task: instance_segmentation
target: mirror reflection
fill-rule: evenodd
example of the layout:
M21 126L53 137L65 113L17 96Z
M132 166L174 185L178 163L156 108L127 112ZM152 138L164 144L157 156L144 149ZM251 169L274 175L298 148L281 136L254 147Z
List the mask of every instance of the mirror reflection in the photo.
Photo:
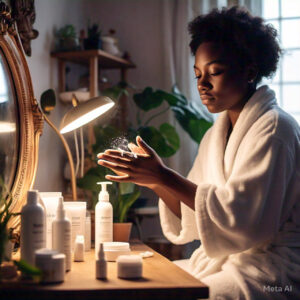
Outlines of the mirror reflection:
M10 190L13 183L16 172L19 144L18 115L15 91L10 71L4 55L0 50L0 183L0 193L2 192L3 184Z

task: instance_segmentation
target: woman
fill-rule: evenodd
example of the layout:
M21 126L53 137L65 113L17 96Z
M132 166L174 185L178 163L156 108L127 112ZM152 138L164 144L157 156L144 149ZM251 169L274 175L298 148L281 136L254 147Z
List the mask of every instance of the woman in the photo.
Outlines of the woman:
M188 26L192 37L190 48L195 57L194 69L201 101L211 113L221 113L214 125L205 135L200 145L198 155L187 179L165 166L155 152L138 136L136 146L131 145L131 151L139 154L134 158L131 153L121 153L115 150L108 150L98 155L99 164L114 170L117 176L107 176L107 179L122 182L132 182L152 189L160 198L159 205L161 222L165 236L174 243L186 243L200 238L201 246L193 254L189 261L188 271L210 287L210 299L300 299L300 158L300 129L294 119L279 108L276 103L274 92L266 86L255 88L261 79L275 72L280 53L280 48L276 40L276 31L260 18L252 16L243 10L234 7L230 9L216 10L205 16L199 16Z

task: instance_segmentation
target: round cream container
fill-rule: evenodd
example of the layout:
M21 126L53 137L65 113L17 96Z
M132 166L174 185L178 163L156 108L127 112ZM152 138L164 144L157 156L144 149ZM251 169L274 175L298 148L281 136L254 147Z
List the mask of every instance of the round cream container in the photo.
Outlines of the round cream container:
M129 243L123 242L105 242L103 243L104 249L105 259L108 261L116 261L117 257L121 255L128 255L131 253Z
M40 269L42 273L42 278L41 282L44 283L55 283L62 282L64 281L65 269L65 254L61 254L54 250L44 248L36 251L35 252L35 259L36 267Z
M117 258L117 269L118 277L121 278L126 279L141 278L142 276L142 269L143 264L142 259L139 255L122 255Z

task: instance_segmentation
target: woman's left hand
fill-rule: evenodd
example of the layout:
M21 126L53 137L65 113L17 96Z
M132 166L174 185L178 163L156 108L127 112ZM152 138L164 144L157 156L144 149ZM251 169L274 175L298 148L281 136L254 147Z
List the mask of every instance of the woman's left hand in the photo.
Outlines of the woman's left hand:
M131 143L129 147L132 152L122 151L109 149L104 152L97 155L99 159L98 164L111 169L118 175L116 176L110 175L106 175L106 179L119 182L132 182L138 185L145 186L152 189L161 182L166 167L156 152L139 137L137 137L137 146Z

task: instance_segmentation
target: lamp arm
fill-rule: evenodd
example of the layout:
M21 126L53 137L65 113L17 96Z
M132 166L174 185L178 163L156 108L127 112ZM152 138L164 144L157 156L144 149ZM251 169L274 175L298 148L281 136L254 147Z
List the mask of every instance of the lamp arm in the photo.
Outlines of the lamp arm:
M67 152L67 154L70 166L71 185L72 189L73 199L75 201L77 201L76 179L75 175L74 164L70 149L64 137L63 136L55 126L42 111L45 121L49 124L49 125L57 134L62 142L66 152Z

